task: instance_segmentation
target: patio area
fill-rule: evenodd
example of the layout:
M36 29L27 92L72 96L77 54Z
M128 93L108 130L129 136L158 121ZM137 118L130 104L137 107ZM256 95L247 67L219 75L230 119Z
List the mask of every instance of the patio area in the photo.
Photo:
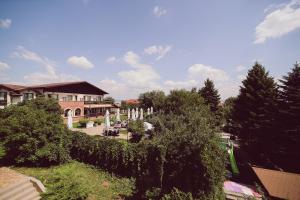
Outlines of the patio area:
M87 128L74 128L70 129L73 131L77 131L85 133L89 135L93 136L97 135L102 136L104 137L103 133L104 131L104 124L102 124L95 127ZM119 136L104 136L106 137L111 138L122 139L127 140L127 130L122 128L121 127ZM132 138L131 137L131 133L128 133L128 139Z

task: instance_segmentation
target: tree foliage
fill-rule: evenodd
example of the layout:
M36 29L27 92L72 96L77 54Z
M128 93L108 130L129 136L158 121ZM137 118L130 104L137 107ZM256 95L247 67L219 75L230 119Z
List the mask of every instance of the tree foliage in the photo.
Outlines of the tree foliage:
M142 108L145 109L152 107L157 111L163 109L164 103L166 97L163 91L158 90L154 90L152 91L143 93L139 95L139 101Z
M105 97L103 100L104 103L109 104L114 104L115 103L115 99L113 97L107 96L109 97Z
M52 99L39 98L17 105L12 105L0 111L0 137L6 154L4 158L3 158L5 162L20 164L41 165L46 165L60 163L67 161L69 158L68 145L69 137L67 129L63 123L60 115L61 111L57 102Z
M241 86L239 94L235 102L234 106L233 121L235 128L236 133L238 133L243 143L248 149L252 151L261 153L272 149L268 145L268 141L272 140L273 136L273 127L276 116L277 96L278 96L277 87L272 77L270 77L268 73L262 65L256 63L248 73L247 78L242 82L243 86Z
M219 95L217 90L215 89L213 81L209 79L206 79L205 83L204 81L204 87L199 90L199 94L204 98L206 104L209 105L210 108L212 112L217 112L220 102L220 95Z

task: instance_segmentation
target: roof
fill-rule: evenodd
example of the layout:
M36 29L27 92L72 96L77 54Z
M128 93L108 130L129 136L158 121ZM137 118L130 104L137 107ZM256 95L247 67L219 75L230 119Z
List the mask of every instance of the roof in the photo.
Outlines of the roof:
M23 90L29 89L34 90L38 89L51 90L58 90L56 89L65 86L75 86L73 87L74 89L69 93L76 93L74 92L80 90L78 89L85 90L79 85L84 85L88 86L89 89L84 88L87 90L88 91L92 91L92 93L103 94L108 94L107 92L85 81L80 81L76 82L68 82L52 83L39 85L27 86L20 85L6 84L0 84L0 88L2 87L6 89L10 90L16 93L18 93Z
M129 100L125 100L126 104L139 104L139 100L137 99L127 99Z
M291 173L273 170L265 169L264 168L252 167L252 168L262 184L269 194L270 196L278 198L293 200L300 200L300 174Z
M64 86L68 86L81 84L85 84L92 87L93 88L97 90L99 90L97 91L104 94L108 94L107 92L85 81L78 81L76 82L65 82L53 83L38 85L30 86L30 88L35 89L50 89Z
M27 88L28 87L20 85L8 84L0 84L0 88L1 86L9 90L11 90L17 92L23 90Z

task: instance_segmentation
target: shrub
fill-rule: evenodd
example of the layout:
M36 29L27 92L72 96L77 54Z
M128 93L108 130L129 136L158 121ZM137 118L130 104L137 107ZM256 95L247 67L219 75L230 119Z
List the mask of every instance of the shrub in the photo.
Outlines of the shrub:
M61 163L69 160L69 150L68 146L69 142L69 136L68 131L62 120L59 107L57 103L51 99L47 100L43 98L39 98L17 105L10 106L0 111L0 138L6 153L2 161L13 164L46 165Z
M141 140L145 133L143 121L139 120L135 120L137 121L130 121L128 125L128 131L132 133L132 136L131 141L134 142L139 142Z
M84 118L85 119L80 119L79 121L80 127L85 128L86 126L86 124L90 121L88 119Z
M101 125L101 120L99 119L95 119L94 122L95 124L100 125Z
M193 198L191 193L186 193L181 191L176 188L174 188L171 192L170 194L167 194L163 196L161 200L193 200Z

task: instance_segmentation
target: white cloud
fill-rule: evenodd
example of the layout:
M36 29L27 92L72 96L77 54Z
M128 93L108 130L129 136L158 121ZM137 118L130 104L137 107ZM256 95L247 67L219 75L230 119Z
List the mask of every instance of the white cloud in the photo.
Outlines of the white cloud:
M0 61L0 70L5 70L10 68L10 67L7 63Z
M236 68L236 71L239 72L243 71L247 68L246 67L242 65L238 65Z
M5 29L9 29L12 23L12 20L10 19L0 19L0 28Z
M149 55L157 55L159 56L155 59L158 60L159 60L163 58L172 48L172 47L168 45L164 46L158 45L154 45L144 49L144 52Z
M157 17L159 18L160 17L167 14L167 10L162 7L158 6L155 6L153 10L153 14Z
M118 73L118 74L122 80L132 87L143 88L155 88L159 87L156 81L160 79L160 78L159 74L155 71L151 65L145 64L140 61L140 57L132 51L128 51L123 57L124 62L134 69L132 70L122 71Z
M114 56L112 56L108 58L106 60L107 63L116 63L117 62L117 58Z
M191 89L192 87L196 87L198 84L199 83L195 80L178 81L176 81L168 80L164 82L164 87L165 85L168 89L172 90L173 89Z
M94 67L94 66L86 57L82 56L71 56L73 57L69 57L67 61L68 63L69 64L74 66L78 68L85 69L90 69Z
M127 97L131 95L132 94L132 90L129 90L129 89L126 84L117 82L116 80L110 79L104 79L100 81L98 85L99 85L100 88L107 92L109 92L109 96L113 96L115 98L124 99L122 98Z
M267 39L271 38L275 39L280 37L286 34L299 28L300 28L300 7L299 9L300 1L298 0L292 0L292 1L286 4L280 4L282 5L276 7L276 10L273 11L266 15L264 19L260 24L256 26L255 37L255 41L253 42L257 44L264 43Z
M67 81L74 81L81 80L77 77L69 74L58 74L56 71L56 66L55 68L56 63L54 61L50 60L46 57L43 57L34 52L30 51L20 45L15 52L12 53L13 57L20 58L25 60L34 62L39 64L45 68L46 72L37 72L26 75L24 77L25 82L31 84L38 84L54 82Z
M201 64L195 64L191 66L188 69L189 76L193 78L200 78L204 79L208 78L213 80L216 81L225 81L229 79L229 77L225 71L215 68L214 67Z

